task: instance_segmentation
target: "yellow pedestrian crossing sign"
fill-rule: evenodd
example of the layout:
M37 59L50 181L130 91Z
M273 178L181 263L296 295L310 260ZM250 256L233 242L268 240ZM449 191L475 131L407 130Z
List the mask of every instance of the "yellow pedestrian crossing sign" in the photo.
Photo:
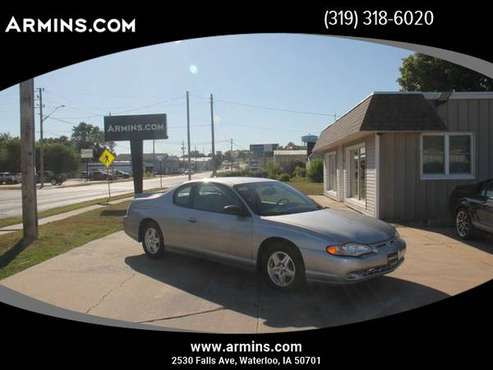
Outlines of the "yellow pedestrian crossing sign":
M108 168L111 164L114 161L115 157L108 149L105 149L99 158L99 161Z

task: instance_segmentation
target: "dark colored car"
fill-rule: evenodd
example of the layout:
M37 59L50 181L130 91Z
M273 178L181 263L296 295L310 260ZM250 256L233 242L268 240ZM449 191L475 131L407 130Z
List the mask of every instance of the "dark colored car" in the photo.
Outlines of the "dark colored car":
M56 174L52 171L48 170L44 172L44 182L47 182L52 184L53 185L60 185L67 180L67 176L64 174ZM36 183L40 183L41 182L41 178L39 174L40 173L37 173L35 179L36 179Z
M112 180L116 177L110 173L109 175L106 171L100 170L95 170L91 172L89 177L91 181L92 180Z
M120 170L116 170L112 173L118 178L129 178L130 176L131 175L127 172Z
M7 172L0 172L0 184L15 184L19 183L19 181L17 175L13 173Z
M456 231L459 237L463 239L470 239L476 230L484 231L489 233L493 233L493 178L476 184L459 186L454 190L451 196L451 206L455 216Z

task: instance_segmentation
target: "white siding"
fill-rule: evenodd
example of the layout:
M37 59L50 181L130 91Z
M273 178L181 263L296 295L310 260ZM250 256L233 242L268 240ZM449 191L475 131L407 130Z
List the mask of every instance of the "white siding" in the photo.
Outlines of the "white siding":
M376 148L376 142L375 135L369 135L364 139L341 146L337 147L336 151L337 171L337 180L336 184L337 192L335 197L332 192L327 192L328 160L327 152L324 157L324 193L328 196L339 201L343 201L352 208L360 212L370 216L376 217L377 213L376 195L377 191ZM366 179L366 189L367 193L365 201L361 203L345 199L345 190L349 186L348 181L349 181L346 166L346 148L362 142L366 143L365 144L367 160Z

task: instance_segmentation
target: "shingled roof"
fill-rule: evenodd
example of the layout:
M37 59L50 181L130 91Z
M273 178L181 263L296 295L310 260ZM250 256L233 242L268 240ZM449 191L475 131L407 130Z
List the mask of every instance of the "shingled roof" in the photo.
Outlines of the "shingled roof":
M441 131L447 129L445 125L430 102L421 94L412 93L375 93L364 100L347 113L325 129L322 132L313 150L314 153L321 152L329 148L334 144L350 135L360 132L399 131Z

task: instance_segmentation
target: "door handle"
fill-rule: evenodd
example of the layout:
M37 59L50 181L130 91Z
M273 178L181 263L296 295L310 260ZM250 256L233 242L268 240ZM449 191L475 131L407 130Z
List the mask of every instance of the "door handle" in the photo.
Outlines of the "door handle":
M191 223L196 223L197 221L194 217L190 217L186 220Z

